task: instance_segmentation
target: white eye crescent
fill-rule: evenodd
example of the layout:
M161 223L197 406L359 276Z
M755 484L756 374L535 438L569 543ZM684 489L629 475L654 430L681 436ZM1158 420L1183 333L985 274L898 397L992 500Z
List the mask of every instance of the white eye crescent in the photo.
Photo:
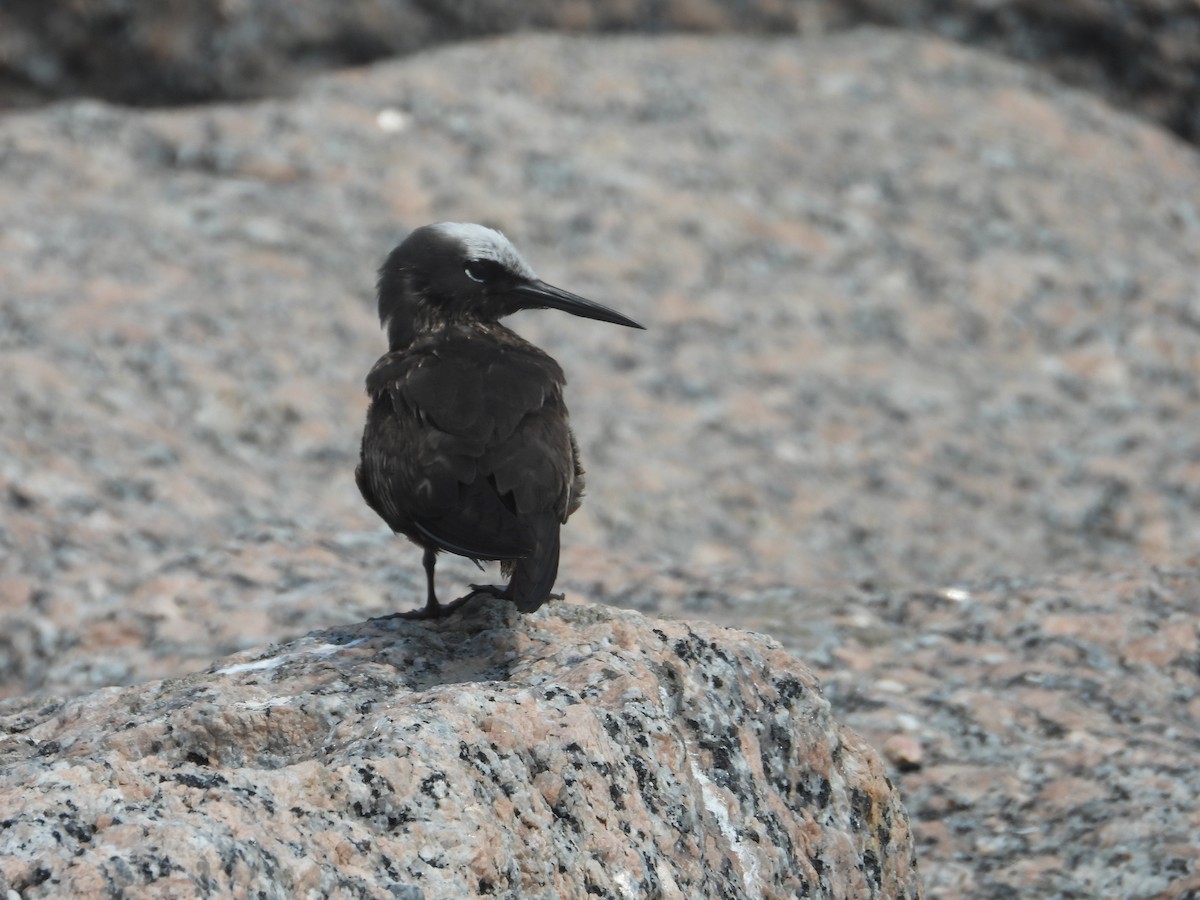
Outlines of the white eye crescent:
M480 266L474 261L468 261L464 267L464 272L468 278L477 283L483 284L486 280L486 274L482 266Z

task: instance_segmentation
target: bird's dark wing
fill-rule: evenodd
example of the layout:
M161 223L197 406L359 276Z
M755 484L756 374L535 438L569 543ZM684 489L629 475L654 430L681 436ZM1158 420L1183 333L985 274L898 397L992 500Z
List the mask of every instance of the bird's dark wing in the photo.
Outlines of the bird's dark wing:
M535 555L550 540L542 523L547 516L562 522L571 508L576 472L575 453L561 398L562 371L554 361L531 346L505 346L487 340L442 338L434 345L417 346L381 359L367 380L373 400L364 437L359 483L367 502L395 529L445 550L479 559L515 559Z

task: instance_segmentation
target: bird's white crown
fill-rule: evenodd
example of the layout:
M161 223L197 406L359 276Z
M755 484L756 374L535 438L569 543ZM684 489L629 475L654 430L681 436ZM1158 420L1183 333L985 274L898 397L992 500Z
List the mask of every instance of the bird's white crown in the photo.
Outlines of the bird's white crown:
M462 248L465 259L484 259L496 262L515 274L530 280L536 280L537 276L532 268L523 258L505 235L497 230L473 223L443 222L430 226L448 239L458 242Z

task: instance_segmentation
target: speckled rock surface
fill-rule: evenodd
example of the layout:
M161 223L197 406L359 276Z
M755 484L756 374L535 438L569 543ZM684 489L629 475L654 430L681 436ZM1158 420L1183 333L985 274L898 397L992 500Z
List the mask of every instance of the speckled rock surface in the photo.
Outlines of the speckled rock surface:
M191 670L215 656L320 626L420 605L419 553L385 532L351 481L364 414L363 376L382 349L372 296L375 265L411 225L439 219L483 220L504 227L545 278L623 309L650 328L641 334L545 312L518 315L513 325L563 362L590 494L564 534L563 588L591 600L636 604L640 582L667 569L757 575L808 586L867 581L900 586L1182 560L1200 543L1199 437L1194 426L1200 354L1200 164L1193 150L1090 99L945 44L880 33L829 41L520 39L460 48L321 81L294 103L136 114L83 102L0 120L1 342L0 519L0 690L77 688ZM465 563L444 571L448 591L474 577Z
M0 106L35 104L50 98L84 95L130 104L182 104L285 93L306 73L429 49L442 43L528 30L579 32L747 32L763 34L819 34L870 24L907 28L994 50L1056 75L1067 83L1092 90L1137 115L1157 121L1194 143L1200 136L1200 8L1191 0L1155 0L1045 3L1040 0L673 0L636 4L620 0L476 0L470 3L402 0L359 0L349 5L308 0L257 0L251 3L222 0L107 0L103 3L11 3L0 6Z
M768 630L815 668L837 715L883 753L912 819L927 895L940 898L1063 897L1193 898L1200 884L1200 789L1191 762L1200 745L1200 569L1194 565L1046 577L998 579L977 585L906 591L861 587L813 592L777 584L675 582L664 578L643 586L648 607Z
M0 887L26 898L140 895L299 897L745 897L916 898L921 893L906 816L875 752L835 723L811 673L768 639L710 626L649 620L633 612L555 604L543 615L521 618L505 603L491 602L437 624L389 620L313 634L297 642L223 661L204 674L65 701L6 701L0 708Z
M222 655L421 604L420 553L384 531L359 499L351 478L365 403L361 379L382 348L371 300L375 264L410 225L441 218L481 219L505 228L545 278L625 309L651 327L637 335L544 312L513 321L563 362L590 493L565 532L561 585L571 599L721 621L774 633L824 678L837 714L884 752L913 817L929 896L1183 896L1200 872L1194 848L1200 785L1185 764L1196 756L1198 675L1188 632L1198 606L1200 337L1200 160L1187 144L1042 77L941 42L873 31L822 40L521 38L465 46L321 80L287 101L147 114L74 103L0 119L0 627L0 693L72 695L196 671ZM991 680L991 659L1050 679L1051 695L1028 690L1017 675ZM446 596L479 573L445 561Z
M37 103L48 98L83 95L136 105L183 104L286 92L304 74L425 50L448 42L528 30L583 32L636 31L649 33L747 31L792 33L817 10L804 11L789 0L673 0L634 4L623 0L477 0L465 4L451 0L357 0L353 3L329 3L322 0L158 0L150 5L132 0L106 0L102 3L11 3L0 6L0 105Z
M826 27L865 22L917 29L1004 54L1047 71L1071 85L1089 88L1133 114L1156 121L1194 143L1200 140L1200 7L1192 0L1070 0L1049 3L1035 0L834 0L822 6Z

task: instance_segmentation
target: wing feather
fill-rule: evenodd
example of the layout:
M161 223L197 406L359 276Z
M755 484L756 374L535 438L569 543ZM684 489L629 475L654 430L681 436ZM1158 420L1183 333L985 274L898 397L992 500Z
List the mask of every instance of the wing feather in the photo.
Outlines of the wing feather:
M515 559L531 555L544 542L533 523L547 513L562 522L577 503L578 462L562 399L563 375L556 362L529 344L488 341L477 332L465 332L384 356L368 376L368 390L372 395L358 479L365 500L395 529L422 543L432 542L447 551L483 559Z

